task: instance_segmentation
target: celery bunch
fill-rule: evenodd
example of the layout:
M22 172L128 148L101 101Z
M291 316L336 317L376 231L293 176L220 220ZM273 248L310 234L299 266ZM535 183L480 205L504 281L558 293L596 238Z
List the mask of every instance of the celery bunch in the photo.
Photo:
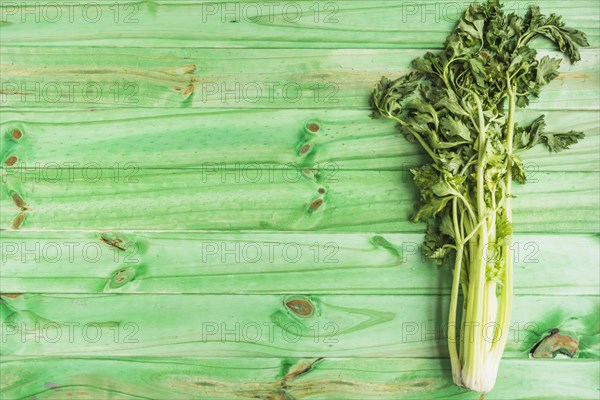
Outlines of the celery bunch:
M431 158L431 162L412 170L414 182L420 191L419 205L413 220L429 222L424 248L427 255L441 264L453 260L453 279L448 328L448 342L454 383L476 391L487 392L493 388L509 329L513 288L513 271L511 249L512 221L511 203L513 180L525 184L526 177L519 151L542 143L554 153L566 149L584 136L582 132L551 133L546 131L543 114L526 128L515 124L515 112L540 94L540 89L559 75L558 70L561 60L548 57L538 58L535 50L529 46L538 37L548 38L573 62L580 60L578 46L588 46L585 34L566 26L558 15L543 16L537 6L530 6L524 17L504 13L499 1L471 4L445 42L443 51L434 54L430 52L412 62L415 71L396 80L382 79L376 86L371 99L375 117L384 117L396 121L408 139L418 143ZM457 328L459 290L462 294L463 305L459 334Z

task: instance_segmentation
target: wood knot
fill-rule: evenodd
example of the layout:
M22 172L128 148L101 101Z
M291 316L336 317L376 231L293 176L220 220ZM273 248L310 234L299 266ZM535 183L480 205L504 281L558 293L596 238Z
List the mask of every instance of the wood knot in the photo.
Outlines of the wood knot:
M190 96L195 90L195 85L192 84L191 83L183 93L183 96L186 97Z
M375 236L373 237L373 241L376 245L380 246L384 246L389 244L389 242L381 236Z
M383 237L378 235L372 237L371 242L377 247L385 249L395 256L399 258L401 254L397 247Z
M12 229L16 230L20 228L23 223L24 222L27 215L26 211L21 211L13 220L11 225Z
M194 64L191 64L184 66L183 69L184 74L194 74L197 70L197 66Z
M323 203L323 199L319 198L315 200L309 205L310 212L311 211L315 211L320 208Z
M283 383L292 380L308 373L313 369L316 364L323 360L323 357L320 357L312 361L306 360L300 360L297 364L290 366L289 370L283 379Z
M320 130L320 126L319 124L315 122L311 122L306 125L307 130L311 133L315 133L319 131Z
M298 315L305 317L312 315L314 308L311 303L307 300L301 299L294 299L285 301L285 306L291 311Z
M126 240L119 237L113 233L103 232L105 233L100 234L100 240L110 246L118 250L125 251L132 243L126 241Z
M300 155L304 155L310 152L310 151L312 147L310 143L306 143L300 148L299 153Z
M571 358L574 356L578 349L579 344L577 340L568 335L559 334L559 328L555 328L550 331L549 335L540 340L532 349L530 353L533 358L554 358L558 354L563 354Z
M323 194L326 192L325 188L319 188L318 191L318 193Z
M15 192L14 191L11 195L11 197L15 205L23 211L24 211L28 210L28 206L24 199L17 193Z
M302 171L305 176L312 179L316 178L318 174L317 171L309 169L305 169Z
M18 159L15 155L8 157L5 162L6 166L10 167L17 163Z
M312 182L319 182L320 176L320 172L316 169L303 169L302 172L303 177L307 179Z
M110 238L106 235L102 234L100 238L102 241L108 245L121 251L125 251L126 249L126 245L125 241L119 238Z
M118 288L123 286L129 282L134 279L136 273L134 269L130 268L124 268L115 272L109 284L109 288Z
M19 140L23 136L22 132L18 129L14 129L11 133L11 135L14 139Z

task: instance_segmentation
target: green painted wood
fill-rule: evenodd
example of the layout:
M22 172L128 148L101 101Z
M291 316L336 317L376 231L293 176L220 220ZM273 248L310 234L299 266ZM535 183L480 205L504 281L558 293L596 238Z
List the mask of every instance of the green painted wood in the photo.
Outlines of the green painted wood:
M85 107L157 107L198 108L215 107L238 108L350 108L369 109L368 96L382 75L393 77L406 73L412 60L424 54L424 49L342 49L338 50L312 49L224 49L146 48L82 47L72 48L7 47L1 51L2 68L0 105L14 107L54 107L58 108ZM597 110L600 106L597 88L600 84L598 53L597 49L583 49L581 61L572 66L566 59L561 66L561 76L542 91L542 97L531 104L530 108L542 110ZM540 51L540 57L546 55L562 58L561 54L553 51Z
M340 231L393 231L420 232L424 227L408 220L414 209L415 191L413 184L396 171L341 171L328 166L313 171L296 168L272 171L239 169L222 173L201 169L184 170L158 169L105 170L94 168L63 170L53 176L54 170L27 170L7 168L0 194L0 227L29 230L50 229L100 230L284 230L301 231L321 229ZM546 172L536 174L536 182L515 187L515 229L520 232L538 232L589 233L597 232L600 212L598 208L599 177L596 172Z
M235 358L201 359L183 358L94 358L90 359L70 358L28 358L6 357L0 363L2 399L61 399L72 398L96 400L105 398L116 399L199 399L275 399L282 398L305 399L346 399L350 400L379 399L431 399L435 398L478 399L481 395L456 387L449 378L450 366L448 360L426 359L345 359ZM599 364L591 360L531 360L502 360L496 388L484 398L491 400L551 398L568 399L597 399Z
M92 232L0 232L0 293L236 293L240 294L277 293L396 294L449 294L451 277L449 268L439 268L423 258L420 251L423 234L348 234L309 232L303 233L165 232L96 233ZM596 295L600 284L600 276L589 273L591 267L600 264L600 244L598 235L518 235L514 238L515 286L516 294L559 295ZM114 279L127 275L120 270L133 271L131 278L119 283ZM111 241L120 247L110 246Z
M342 48L424 48L441 45L468 2L439 1L434 4L415 2L338 0L333 2L317 2L310 0L295 1L293 6L288 2L229 1L229 5L197 0L170 2L166 0L133 2L109 0L98 0L93 8L84 11L84 3L71 3L67 0L51 1L28 0L15 3L24 7L37 3L42 5L28 16L7 1L3 11L7 14L0 43L4 46L36 45L71 46L87 45L102 46L172 47L177 46L193 47ZM598 9L596 0L563 1L559 0L536 1L545 13L555 12L564 16L568 24L586 32L593 46L599 45ZM506 10L524 14L529 1L506 1ZM57 15L55 8L43 8L46 3L58 4L61 14Z
M440 46L463 5L448 0L428 4L375 1L317 2L320 17L315 22L314 1L297 1L305 12L297 23L285 19L279 10L248 21L248 15L202 15L217 4L199 0L124 2L101 0L104 18L96 23L81 20L81 6L75 6L75 21L35 22L35 14L22 24L19 14L1 20L0 229L17 222L22 231L0 231L1 244L93 243L106 251L96 264L79 257L73 263L21 262L12 255L0 266L0 291L30 293L1 296L0 398L288 398L327 399L480 397L451 385L447 361L444 336L432 337L435 323L443 327L447 306L447 275L414 256L403 264L396 253L407 240L420 243L423 226L407 223L415 193L404 171L422 159L394 130L392 124L368 120L366 99L373 83L382 75L396 76L407 71L408 62L426 49ZM519 232L548 232L556 235L516 235L539 244L539 263L518 263L516 308L511 339L496 390L485 398L598 398L599 369L597 273L598 257L598 80L599 12L595 1L541 1L542 11L562 14L570 25L586 31L592 45L578 66L562 65L562 74L521 117L526 120L547 112L552 129L584 129L589 137L568 153L554 157L537 148L527 155L532 182L515 193ZM307 238L340 242L340 262L332 265L304 257L292 266L281 256L272 262L218 262L218 256L202 264L202 240L224 244L298 241L303 252L313 244ZM14 175L19 170L3 168L12 155L22 162L46 165L80 162L101 164L104 178L94 183L76 169L73 180L44 178L36 182L36 171ZM527 360L527 350L553 327L580 340L579 360ZM281 176L250 182L235 171L237 162L249 171L279 170L288 162L298 171L318 165L322 177L304 176L296 183ZM203 331L224 322L229 330L255 323L273 326L275 340L242 338L236 333L202 339ZM51 99L52 85L87 84L103 90L100 101L85 100L77 89L73 99ZM302 98L294 103L279 90L256 99L256 88L272 83L300 89ZM114 260L115 253L124 257L115 238L136 242L140 259L132 264ZM233 162L233 176L210 172L202 162ZM99 323L102 340L84 340L81 324ZM63 336L53 344L49 337L53 322L63 324ZM241 88L223 98L222 90L207 97L215 84ZM306 136L305 124L317 120L323 135ZM328 3L333 5L337 23L323 22ZM26 100L10 86L25 82ZM136 11L137 24L124 24L128 12ZM65 323L78 323L71 343ZM522 10L526 2L509 2L506 8ZM307 140L313 145L306 157L299 154ZM10 139L15 126L25 134L18 140ZM36 338L36 323L50 330ZM523 242L522 257L536 250ZM357 357L316 362L317 357ZM258 3L228 1L235 8ZM174 232L222 228L223 232ZM326 342L333 326L338 342ZM1 3L1 13L11 12L9 2ZM124 180L137 169L137 182ZM47 1L24 1L28 8ZM13 354L45 356L30 360ZM303 336L293 343L295 326ZM48 89L41 101L30 99ZM13 333L14 324L29 331ZM103 242L96 230L106 228ZM315 357L309 361L283 357ZM594 233L589 235L563 235L572 232ZM315 342L315 322L321 335ZM81 230L50 232L46 229Z
M114 356L265 357L398 357L402 358L445 357L448 351L445 332L448 296L340 295L164 295L157 294L53 295L25 294L20 296L3 296L0 305L0 316L4 333L2 355L44 356ZM505 358L527 358L531 348L554 327L579 341L578 358L599 358L599 302L598 296L516 296Z
M400 170L410 180L410 168L421 164L426 160L419 146L409 143L399 135L393 123L386 120L372 120L361 110L322 109L316 110L222 110L134 109L71 110L58 113L53 109L24 109L3 111L0 126L0 162L11 156L18 157L17 167L49 169L91 166L122 169L129 165L139 168L199 168L221 170L241 168L258 169L277 169L318 165L335 167L341 170ZM567 151L553 156L541 145L522 154L531 179L535 180L538 171L599 171L600 133L597 111L545 111L548 129L557 132L576 130L585 132L587 137ZM518 117L524 126L540 115L539 110L524 110ZM310 142L314 149L309 160L299 154L299 148ZM311 133L306 127L312 123L318 124L317 133ZM16 128L22 133L17 141L11 134Z

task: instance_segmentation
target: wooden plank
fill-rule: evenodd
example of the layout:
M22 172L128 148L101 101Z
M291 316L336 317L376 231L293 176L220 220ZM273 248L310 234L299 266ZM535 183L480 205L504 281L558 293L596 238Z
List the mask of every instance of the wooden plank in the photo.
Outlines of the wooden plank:
M214 359L172 358L40 358L5 357L0 363L0 385L4 398L63 399L67 398L90 399L154 399L158 398L179 399L253 399L257 398L334 399L362 400L367 399L431 399L435 398L478 399L481 395L455 386L450 379L450 365L446 359L336 359L218 358ZM599 364L591 360L502 360L496 388L485 397L489 400L526 398L597 399Z
M0 227L33 230L45 229L108 230L273 230L303 231L320 229L339 231L387 231L422 232L423 226L409 222L417 195L411 181L404 181L398 171L340 171L335 168L326 167L313 171L295 168L273 171L239 169L222 172L203 169L182 170L156 169L105 170L96 168L64 170L27 170L7 168L0 194ZM515 188L515 229L520 232L591 233L597 231L600 213L598 209L599 177L596 172L556 173L537 173L535 182ZM572 206L576 196L577 208Z
M352 108L369 109L368 98L375 84L382 76L397 77L409 71L411 61L425 53L424 49L385 50L381 49L300 50L296 49L225 49L148 48L81 47L74 48L2 47L0 105L15 107L91 108L106 107L151 107L204 108L208 107L247 108ZM532 102L530 108L542 110L597 110L600 106L597 88L600 84L598 52L594 49L583 49L582 60L575 65L563 60L560 77L544 89L540 98ZM540 50L540 56L561 57L558 52Z
M449 294L451 278L450 268L439 268L423 258L420 250L423 234L389 234L381 235L364 233L348 234L309 232L304 233L154 232L99 233L89 232L0 232L0 293L141 293L272 294L309 292L315 294ZM518 235L514 238L515 288L517 294L562 295L597 295L600 282L599 274L589 274L590 265L600 265L600 245L598 235ZM131 278L117 283L115 277L126 275L120 270L131 271Z
M411 179L409 169L426 161L420 146L412 144L399 135L393 122L385 120L372 120L364 110L339 109L291 110L213 109L209 110L171 109L127 109L67 110L58 113L53 109L33 109L3 110L0 124L0 162L11 156L18 158L15 168L69 168L91 166L122 169L129 165L139 168L214 168L220 170L242 168L282 169L288 166L306 167L330 165L342 170L350 169L373 170L399 170L404 173L403 180ZM578 130L586 133L586 138L561 154L551 155L546 148L539 146L522 154L530 177L534 180L538 171L599 171L600 133L597 111L545 111L548 129L555 132ZM523 110L519 115L519 122L525 126L541 114L539 110ZM300 155L298 149L311 142L313 150L310 160ZM12 135L13 130L19 130L21 136L17 141ZM313 123L312 129L319 129L313 133L306 127Z
M3 3L3 33L0 43L4 46L40 45L65 46L114 46L165 47L183 46L189 47L346 48L404 48L440 46L462 12L470 2L439 1L435 3L415 2L338 0L334 2L316 2L309 0L290 2L258 2L246 1L211 2L198 0L173 2L166 0L147 2L134 2L118 0L97 0L91 8L80 2L27 0ZM563 16L568 25L586 32L593 46L599 45L598 13L597 2L593 0L578 0L566 2L558 0L537 1L544 13L556 13ZM526 12L528 1L505 1L507 11L514 11L522 15Z
M445 330L449 296L343 295L163 295L158 294L50 295L25 294L14 296L3 296L0 305L0 316L4 332L3 355L42 356L124 356L245 357L446 357L447 351ZM526 358L531 348L552 329L559 328L563 333L572 335L579 343L578 358L598 358L598 296L515 296L513 314L505 358ZM493 329L489 333L492 341Z

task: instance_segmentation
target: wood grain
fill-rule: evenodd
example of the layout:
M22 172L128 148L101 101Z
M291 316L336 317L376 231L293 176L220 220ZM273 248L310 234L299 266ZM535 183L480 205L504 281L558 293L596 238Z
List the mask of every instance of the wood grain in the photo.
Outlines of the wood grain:
M450 269L438 267L422 257L420 249L424 234L329 233L313 232L298 233L218 232L27 232L1 232L0 293L147 293L262 294L298 293L331 294L449 294L451 279ZM557 295L596 295L600 284L600 276L589 273L590 265L600 265L599 237L595 235L518 235L514 238L515 286L516 294ZM115 281L120 277L128 277L120 282ZM134 271L128 275L120 270Z
M84 9L84 3L70 3L66 0L48 2L58 4L62 14L58 15L55 9L42 7L28 15L7 2L3 11L7 14L0 43L4 46L40 45L63 46L82 46L191 47L306 48L427 48L440 46L469 2L442 0L435 3L415 2L338 0L333 2L319 2L304 0L292 2L259 2L230 0L216 3L200 0L182 0L175 2L164 0L136 2L117 0L98 0L91 9ZM599 45L598 10L596 0L578 0L566 2L558 0L537 1L544 13L554 12L564 16L566 23L587 33L593 47ZM505 1L505 10L523 15L527 8L528 1ZM28 0L17 2L23 9L36 3L49 3L45 1Z
M52 169L8 170L0 196L0 227L28 230L50 229L85 230L271 230L303 231L321 229L337 231L384 231L421 232L424 226L408 221L414 209L415 191L413 184L396 171L339 171L334 167L326 166L321 169L309 170L295 168L275 171L251 170L216 171L205 169L132 169L121 171L88 168L57 171ZM595 233L600 212L597 207L600 178L596 172L546 172L536 174L536 182L515 187L515 229L520 232L538 232ZM25 208L15 202L14 192L27 204ZM577 195L577 208L573 201Z
M14 168L45 168L49 170L90 167L123 169L128 166L138 168L199 168L220 170L251 169L282 169L293 167L331 166L341 170L396 170L403 174L403 180L411 179L409 169L427 161L419 145L408 143L399 133L391 121L370 119L365 111L346 109L291 110L175 109L118 109L75 110L33 109L3 110L0 125L0 162L12 156L19 158ZM600 133L597 111L544 111L549 131L560 132L575 130L585 132L586 138L561 154L550 154L544 146L538 146L521 154L531 180L541 171L599 171ZM526 126L541 114L539 110L523 110L519 115L519 123ZM307 142L313 146L308 158L298 152ZM16 129L22 134L18 140L11 135ZM306 128L311 124L317 124L315 133Z
M305 399L338 399L342 397L349 400L380 399L432 399L436 398L479 399L480 395L457 387L451 382L449 361L441 359L380 359L372 358L350 359L248 358L211 358L205 359L183 358L91 358L49 357L39 358L5 357L0 363L2 399L30 398L62 400L66 398L91 399L199 399L278 399L282 398ZM596 399L599 368L598 362L591 360L502 360L497 384L493 392L485 396L487 400L525 398Z
M26 294L19 296L3 296L0 306L5 341L2 346L3 355L42 356L145 356L220 357L446 357L447 342L445 331L449 296L427 295L306 295L163 295L159 294L47 295ZM531 348L553 328L574 336L579 343L578 358L598 358L598 296L516 296L505 358L527 358Z
M424 49L341 49L337 50L315 49L220 49L83 47L69 48L8 47L1 50L1 80L0 105L14 107L93 108L108 107L136 107L293 109L304 108L344 108L369 109L368 98L376 82L384 75L394 79L409 71L411 61L425 53ZM560 67L561 75L544 89L540 98L531 103L530 108L541 110L597 110L600 106L599 96L596 88L600 84L598 54L595 49L583 49L581 61L573 66L565 59ZM559 52L544 50L539 54L563 58Z

